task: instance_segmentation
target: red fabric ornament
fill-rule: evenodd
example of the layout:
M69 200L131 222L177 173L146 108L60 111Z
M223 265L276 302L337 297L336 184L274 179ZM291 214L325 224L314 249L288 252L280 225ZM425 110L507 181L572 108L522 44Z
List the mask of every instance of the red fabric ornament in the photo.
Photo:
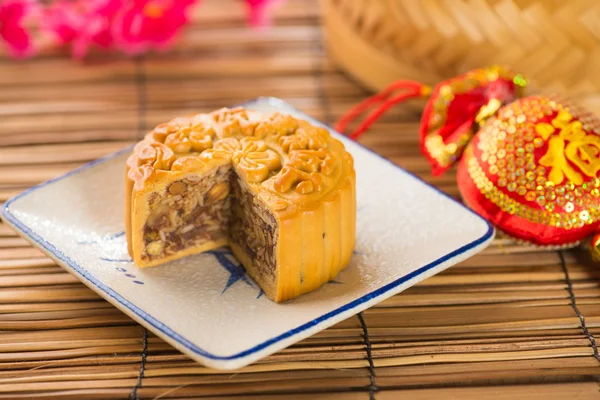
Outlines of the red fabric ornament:
M517 238L541 245L567 245L574 244L598 231L600 214L599 205L600 181L597 177L600 170L600 119L563 99L544 96L534 96L518 100L500 109L495 118L486 123L468 145L458 167L458 185L463 198L468 205L502 230Z
M496 112L501 105L508 103L521 96L521 89L524 84L519 76L499 67L492 67L472 71L460 76L441 83L436 86L426 105L421 119L420 136L421 149L432 165L432 173L437 176L446 171L459 158L467 143L477 131L479 123L489 116Z
M421 150L431 163L433 175L441 174L458 161L457 179L460 192L466 204L501 230L518 239L544 246L572 246L600 231L600 119L570 101L558 96L535 96L520 98L527 81L522 76L497 67L472 71L437 85L428 100L422 117L420 130ZM354 108L341 120L346 123L365 110ZM600 234L590 242L600 260ZM374 96L383 108L387 101L380 96ZM422 85L418 89L421 95L427 94L426 86ZM370 115L380 115L376 109ZM411 87L416 88L416 83L411 81ZM375 101L361 102L373 105Z

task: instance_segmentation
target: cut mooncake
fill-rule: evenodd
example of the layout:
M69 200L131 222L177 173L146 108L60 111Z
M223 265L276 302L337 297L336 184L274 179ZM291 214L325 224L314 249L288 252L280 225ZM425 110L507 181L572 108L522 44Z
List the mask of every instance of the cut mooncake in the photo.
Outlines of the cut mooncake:
M180 118L158 126L135 146L126 167L125 224L129 252L138 267L150 267L189 255L229 245L233 253L270 299L281 302L313 290L333 279L348 264L354 249L356 209L355 174L352 158L341 142L333 138L327 130L288 115L276 114L269 116L241 108L234 108Z

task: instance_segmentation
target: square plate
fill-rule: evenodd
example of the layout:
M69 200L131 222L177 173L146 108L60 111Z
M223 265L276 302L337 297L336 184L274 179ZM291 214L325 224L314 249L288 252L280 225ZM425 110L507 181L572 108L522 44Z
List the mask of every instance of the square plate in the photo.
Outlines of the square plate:
M139 270L128 257L123 229L124 163L130 152L129 148L90 163L63 176L34 187L6 202L2 210L2 218L33 244L109 302L190 357L208 366L220 369L239 368L297 342L353 315L471 256L486 247L493 238L494 230L485 220L441 192L383 158L326 127L342 141L354 158L357 175L357 233L355 253L349 266L333 281L318 290L283 304L276 304L267 298L226 249L188 257L159 267ZM268 113L279 111L325 126L276 98L259 98L242 105Z

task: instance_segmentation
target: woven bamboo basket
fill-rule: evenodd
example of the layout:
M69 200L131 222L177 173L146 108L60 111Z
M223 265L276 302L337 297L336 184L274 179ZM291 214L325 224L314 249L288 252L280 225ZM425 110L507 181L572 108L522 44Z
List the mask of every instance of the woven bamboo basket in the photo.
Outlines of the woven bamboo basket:
M373 90L378 90L397 79L412 79L431 84L473 68L494 64L510 67L531 79L534 90L540 92L560 92L600 103L600 74L596 73L600 62L600 8L597 0L562 1L558 0L322 0L324 26L330 54L342 69Z

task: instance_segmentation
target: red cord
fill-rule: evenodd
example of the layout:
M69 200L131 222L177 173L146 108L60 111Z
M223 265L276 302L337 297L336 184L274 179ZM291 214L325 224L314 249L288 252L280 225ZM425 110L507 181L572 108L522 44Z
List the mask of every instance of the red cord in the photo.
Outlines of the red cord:
M372 96L364 100L346 112L338 121L335 125L335 129L339 132L343 133L348 124L353 121L367 110L376 106L363 120L355 130L347 136L355 140L380 118L383 113L393 105L408 99L413 98L425 97L429 95L430 91L429 87L418 82L412 81L396 81L379 93ZM406 92L392 97L392 94L398 90L403 90Z

